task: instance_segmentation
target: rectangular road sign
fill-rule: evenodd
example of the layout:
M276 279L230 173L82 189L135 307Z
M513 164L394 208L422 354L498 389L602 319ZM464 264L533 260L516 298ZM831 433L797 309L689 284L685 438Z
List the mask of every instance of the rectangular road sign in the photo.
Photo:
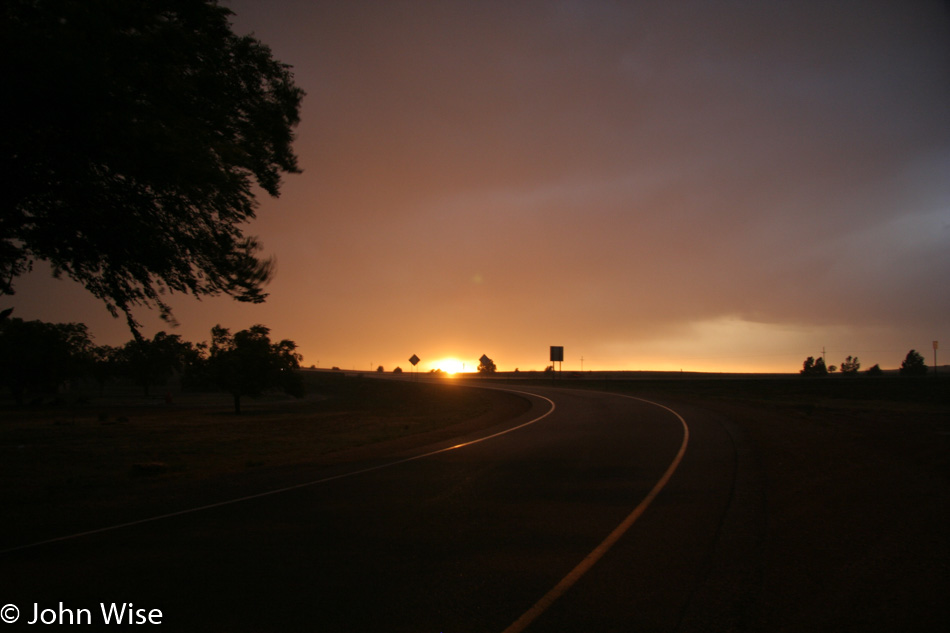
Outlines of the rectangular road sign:
M564 354L564 350L563 346L550 346L550 362L563 362Z

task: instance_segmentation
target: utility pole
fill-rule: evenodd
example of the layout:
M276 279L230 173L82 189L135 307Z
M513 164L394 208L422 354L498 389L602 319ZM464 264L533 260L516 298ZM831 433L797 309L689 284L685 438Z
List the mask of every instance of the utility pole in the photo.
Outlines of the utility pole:
M935 376L938 372L937 367L937 359L938 341L934 339L933 343L934 359L934 370Z
M583 355L580 359L581 363L581 370L583 374L583 367L584 359Z

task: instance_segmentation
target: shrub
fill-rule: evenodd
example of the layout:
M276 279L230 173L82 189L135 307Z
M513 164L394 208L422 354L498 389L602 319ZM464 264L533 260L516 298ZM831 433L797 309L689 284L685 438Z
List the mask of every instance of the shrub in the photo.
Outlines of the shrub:
M858 357L853 357L849 355L841 364L840 371L844 374L856 374L860 368L860 363Z
M901 365L900 370L900 375L915 376L926 375L928 369L923 356L913 349L908 352L908 353Z

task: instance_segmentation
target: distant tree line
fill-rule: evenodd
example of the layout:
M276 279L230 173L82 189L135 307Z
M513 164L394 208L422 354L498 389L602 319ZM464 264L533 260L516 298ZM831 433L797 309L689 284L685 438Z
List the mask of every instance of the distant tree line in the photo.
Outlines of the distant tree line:
M122 346L94 345L86 325L79 323L49 323L4 317L0 322L0 384L9 389L17 405L55 392L74 381L88 380L96 384L101 395L107 383L122 378L135 383L147 397L152 387L162 385L177 372L182 388L188 391L220 391L231 395L236 414L241 412L241 397L259 395L266 390L279 389L296 397L304 395L299 369L302 358L292 340L271 341L269 328L259 324L233 334L219 325L212 328L210 342L191 343L176 335L159 332L152 338L134 338Z
M927 374L928 368L921 354L912 348L906 356L900 367L900 375L909 376L919 376ZM804 376L826 376L839 370L835 365L827 366L823 358L816 358L809 356L804 362L800 374ZM841 363L840 372L845 375L857 375L861 366L858 356L849 356ZM880 375L884 372L877 363L864 372L868 375Z

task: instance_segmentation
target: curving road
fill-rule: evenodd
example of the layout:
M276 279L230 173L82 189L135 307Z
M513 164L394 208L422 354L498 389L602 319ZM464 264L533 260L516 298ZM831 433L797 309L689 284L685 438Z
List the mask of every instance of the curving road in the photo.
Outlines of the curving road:
M527 412L479 436L465 438L394 461L327 471L306 485L145 522L0 554L0 602L18 605L25 620L32 617L33 605L90 609L98 622L99 602L133 603L136 608L162 610L162 624L175 630L485 632L723 630L742 627L755 604L761 500L754 467L735 428L702 412L601 393L532 387L524 390L532 405Z

